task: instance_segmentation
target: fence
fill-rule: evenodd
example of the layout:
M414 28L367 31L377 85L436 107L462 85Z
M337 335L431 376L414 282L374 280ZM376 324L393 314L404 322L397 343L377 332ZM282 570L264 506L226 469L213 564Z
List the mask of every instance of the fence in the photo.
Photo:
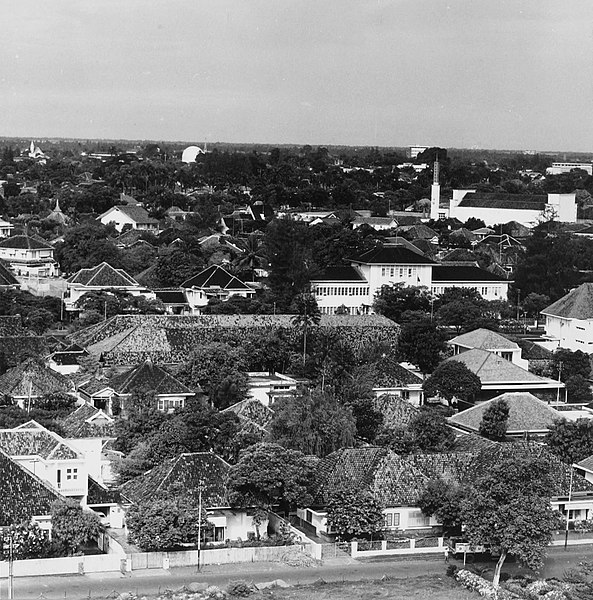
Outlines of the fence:
M443 537L427 537L425 538L385 540L372 542L351 542L351 556L354 558L364 558L377 556L398 555L433 554L443 553L445 545Z
M100 555L91 555L55 558L43 559L21 560L15 560L13 563L13 573L15 577L30 576L59 575L111 572L121 571L122 566L121 557L114 554ZM0 562L0 578L4 578L8 577L8 562Z

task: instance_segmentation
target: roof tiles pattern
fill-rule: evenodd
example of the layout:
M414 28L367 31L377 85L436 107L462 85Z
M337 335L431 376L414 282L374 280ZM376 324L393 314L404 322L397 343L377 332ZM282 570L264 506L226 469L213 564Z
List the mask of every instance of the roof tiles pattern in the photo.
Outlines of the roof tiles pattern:
M72 284L78 284L90 287L106 287L110 288L129 287L138 287L139 283L122 269L116 269L106 262L102 263L92 268L84 268L80 270L67 280Z
M545 315L582 320L593 319L593 283L583 283L577 288L573 290L540 312Z

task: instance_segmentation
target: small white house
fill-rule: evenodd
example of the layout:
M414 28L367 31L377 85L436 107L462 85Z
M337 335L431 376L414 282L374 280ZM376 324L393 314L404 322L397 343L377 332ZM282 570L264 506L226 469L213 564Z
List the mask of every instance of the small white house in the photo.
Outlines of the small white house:
M116 205L102 214L97 218L102 224L107 225L113 223L117 231L120 233L127 224L132 228L158 233L159 229L159 221L149 216L148 212L140 206L126 205Z

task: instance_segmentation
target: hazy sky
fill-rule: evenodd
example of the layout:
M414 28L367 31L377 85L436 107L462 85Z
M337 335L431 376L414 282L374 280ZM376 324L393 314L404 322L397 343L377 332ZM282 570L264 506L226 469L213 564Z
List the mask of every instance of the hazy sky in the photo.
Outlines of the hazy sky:
M593 0L85 0L0 0L3 22L0 45L0 136L98 137L167 140L285 143L395 145L422 144L461 147L576 150L593 151Z

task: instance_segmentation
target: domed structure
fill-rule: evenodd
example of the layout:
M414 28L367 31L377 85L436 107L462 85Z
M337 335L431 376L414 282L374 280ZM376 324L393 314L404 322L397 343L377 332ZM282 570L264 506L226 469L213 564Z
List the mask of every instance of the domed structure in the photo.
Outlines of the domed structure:
M181 160L185 163L191 163L195 162L197 156L206 152L197 146L189 146L183 151Z

